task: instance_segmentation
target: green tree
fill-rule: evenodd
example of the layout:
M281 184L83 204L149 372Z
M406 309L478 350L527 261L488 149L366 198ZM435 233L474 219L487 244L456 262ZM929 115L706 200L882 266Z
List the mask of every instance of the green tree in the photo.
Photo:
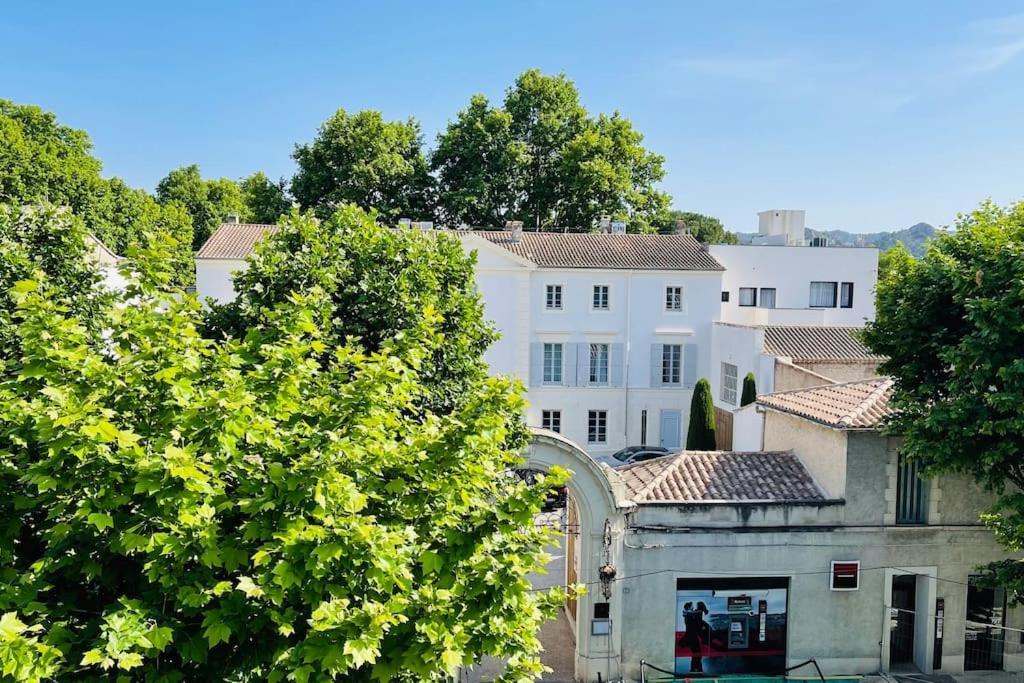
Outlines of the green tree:
M655 231L664 234L672 234L681 229L688 230L699 241L706 244L738 244L738 239L735 233L726 230L718 218L698 213L672 209L674 210L661 212L653 222L652 226Z
M90 260L90 246L86 241L88 234L81 219L73 215L67 208L44 204L31 206L0 203L0 340L0 364L17 360L21 352L15 324L16 294L10 290L13 283L33 278L39 272L47 277L52 298L60 303L92 330L97 330L99 317L108 297L101 292L99 271Z
M284 179L277 182L271 181L261 170L247 177L240 182L240 186L245 207L243 219L256 223L276 223L281 216L289 212L291 204L286 192Z
M452 414L435 414L418 407L424 351L441 342L441 317L429 306L400 334L369 351L352 338L334 346L333 330L322 327L323 292L295 293L241 338L211 339L198 334L204 312L194 296L157 295L162 258L156 242L134 268L147 276L127 293L133 303L105 309L103 345L63 308L47 277L0 283L17 301L12 332L23 347L20 360L0 364L0 660L18 679L99 680L119 675L136 680L249 680L440 681L485 655L508 658L510 679L526 681L539 676L537 628L564 599L561 591L533 592L527 574L545 564L548 535L532 523L551 487L565 482L561 473L532 488L505 474L520 462L521 388L508 379L477 376Z
M431 390L422 400L436 412L446 412L461 401L468 388L487 374L481 356L497 336L492 326L485 321L474 278L475 257L464 254L457 237L414 231L381 230L372 214L354 206L345 206L324 222L294 214L282 222L279 231L263 240L249 259L247 269L235 278L236 300L222 307L215 307L210 322L211 333L241 336L260 324L295 291L306 292L317 286L329 295L320 314L330 346L341 346L350 337L358 338L367 349L374 351L387 341L416 326L427 308L438 312L440 338L428 348L420 370L422 383Z
M291 181L291 191L303 210L312 210L322 217L330 216L341 204L350 203L366 209L377 209L382 220L392 223L403 217L418 219L431 217L433 213L433 182L422 146L422 137L419 124L411 118L406 121L385 121L380 112L367 110L351 114L340 109L321 125L312 143L296 145L293 156L299 168Z
M216 228L230 215L244 216L246 208L241 188L236 182L226 178L214 179L203 179L198 165L194 164L173 170L158 183L156 191L158 201L163 205L177 204L183 207L191 217L193 227L192 248L197 249L202 246Z
M16 104L0 98L0 203L27 204L49 203L58 206L65 206L82 219L89 230L115 253L124 255L132 246L140 246L146 235L164 232L174 234L181 242L181 247L173 256L179 265L177 279L180 284L186 284L193 279L193 267L184 263L190 258L191 224L178 210L165 211L144 191L131 188L118 178L105 179L101 177L102 164L92 154L92 144L86 132L61 125L55 115L36 106Z
M667 207L669 197L653 187L664 177L663 158L642 147L642 136L621 114L590 116L580 102L578 90L565 75L546 76L536 69L523 72L507 91L502 108L492 108L482 95L477 95L440 136L431 164L438 177L438 200L442 214L451 222L491 225L521 219L529 229L563 227L577 231L591 231L602 214L629 221L632 229L647 230L655 217Z
M755 376L752 372L748 372L745 376L743 382L741 399L740 403L741 407L748 405L756 401L757 397L756 382Z
M878 280L881 281L887 279L890 272L904 270L908 261L913 261L914 257L904 245L903 243L898 241L891 247L880 252L878 263Z
M1001 494L996 505L985 518L1002 542L1015 553L1024 545L1024 415L1024 361L1022 357L1024 286L1024 201L1004 208L987 201L972 213L958 217L955 231L937 236L921 260L900 256L891 260L878 284L876 321L868 324L863 337L874 352L887 358L880 370L896 379L891 405L896 412L890 423L891 432L902 436L901 452L924 463L928 474L951 472L970 475L990 490ZM1024 593L1024 568L1016 560L993 567L997 580L1020 596Z
M686 446L687 450L716 450L716 423L713 402L710 385L706 378L702 378L697 382L692 396Z

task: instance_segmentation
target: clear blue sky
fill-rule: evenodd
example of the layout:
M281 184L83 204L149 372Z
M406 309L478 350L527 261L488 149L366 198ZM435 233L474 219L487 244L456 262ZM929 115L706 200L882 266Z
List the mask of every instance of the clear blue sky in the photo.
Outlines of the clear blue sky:
M497 99L520 71L532 67L571 76L591 112L620 110L645 134L647 146L668 158L665 186L678 206L717 215L732 229L754 230L756 210L806 207L810 226L865 231L905 227L920 220L943 225L987 196L1003 203L1024 197L1024 7L1018 2L864 2L571 2L560 0L479 1L469 2L339 2L9 3L0 17L0 96L54 110L65 123L88 130L107 172L149 189L171 168L197 162L207 176L239 177L261 168L273 177L292 174L292 145L312 138L319 123L338 107L378 109L391 118L417 117L429 142L476 91Z

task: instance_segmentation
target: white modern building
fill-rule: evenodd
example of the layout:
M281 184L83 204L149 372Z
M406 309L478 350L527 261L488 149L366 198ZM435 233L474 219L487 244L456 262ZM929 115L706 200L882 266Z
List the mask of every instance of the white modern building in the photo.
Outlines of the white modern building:
M878 250L789 246L703 246L690 235L525 232L518 228L500 231L455 231L467 249L477 252L476 280L489 316L502 334L485 356L494 372L519 376L528 387L528 424L559 432L601 459L627 445L658 445L673 449L684 444L693 385L702 377L710 378L716 397L723 395L723 379L736 391L746 371L763 363L764 350L754 337L726 341L717 322L756 327L763 324L859 325L872 317ZM196 284L199 295L223 302L233 298L232 273L242 269L255 244L275 226L225 223L196 254ZM802 217L788 214L776 221L786 229L803 230ZM780 230L769 220L761 230ZM720 352L735 348L736 358ZM725 377L726 365L736 370Z

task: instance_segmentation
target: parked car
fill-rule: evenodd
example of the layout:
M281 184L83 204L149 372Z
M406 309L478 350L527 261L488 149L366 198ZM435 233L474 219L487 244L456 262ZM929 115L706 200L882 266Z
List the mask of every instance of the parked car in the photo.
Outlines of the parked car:
M613 467L618 467L659 457L669 454L671 450L658 446L630 446L620 450L613 454L608 462L609 466Z

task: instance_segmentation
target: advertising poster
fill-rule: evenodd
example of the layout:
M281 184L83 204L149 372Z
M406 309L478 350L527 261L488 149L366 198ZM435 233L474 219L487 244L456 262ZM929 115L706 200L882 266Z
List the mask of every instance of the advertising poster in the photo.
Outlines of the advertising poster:
M677 673L729 674L741 673L780 674L786 666L786 645L788 578L755 578L747 577L722 579L677 579L676 594L675 667Z

